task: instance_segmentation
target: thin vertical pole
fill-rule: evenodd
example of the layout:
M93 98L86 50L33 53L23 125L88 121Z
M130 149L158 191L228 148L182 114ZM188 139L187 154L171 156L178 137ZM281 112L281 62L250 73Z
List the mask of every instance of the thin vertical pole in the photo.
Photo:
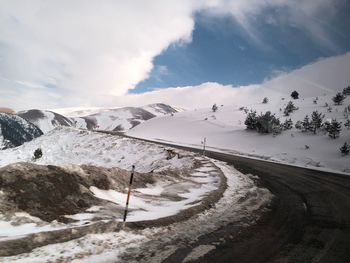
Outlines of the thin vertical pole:
M204 137L203 144L203 156L205 156L206 144L206 137Z
M124 213L123 222L123 226L125 225L128 209L130 196L131 194L131 189L134 173L135 167L136 166L132 165L132 169L129 185L127 196L126 204Z

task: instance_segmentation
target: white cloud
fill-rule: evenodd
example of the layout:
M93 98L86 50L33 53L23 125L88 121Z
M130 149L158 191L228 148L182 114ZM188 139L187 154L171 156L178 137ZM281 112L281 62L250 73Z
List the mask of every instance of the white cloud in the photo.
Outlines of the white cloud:
M36 0L32 1L10 0L1 2L0 19L0 55L2 59L0 63L2 77L18 81L42 84L51 83L65 90L62 95L71 90L94 94L113 95L123 95L140 81L146 78L153 66L152 62L153 58L164 50L171 43L190 40L194 23L192 17L193 6L190 1L165 1L161 0L151 1L74 1L67 0L59 1L50 1Z
M30 1L14 0L2 0L0 8L0 92L0 105L18 108L75 106L111 104L113 96L123 96L138 83L147 78L153 67L153 59L171 44L182 44L190 41L194 25L193 13L205 10L214 15L233 15L252 36L256 35L250 19L267 7L284 7L290 10L289 20L301 24L305 15L312 17L333 5L331 0L267 0L263 1L257 0L155 0L145 1L131 0L125 1L109 0L101 1L87 0L81 1L59 0L34 0ZM309 28L317 38L328 40L325 33L316 25L302 27ZM7 94L18 94L11 97ZM298 10L304 11L302 16Z
M341 90L349 85L350 81L348 69L350 68L350 52L343 55L320 60L314 63L288 73L281 72L273 78L266 81L259 85L253 85L237 87L233 87L230 85L223 85L216 83L204 83L198 86L193 86L173 88L161 89L141 94L132 94L121 97L111 98L109 102L110 105L127 106L140 106L151 103L156 103L161 102L180 107L189 109L209 107L214 103L220 104L242 106L249 106L250 104L259 103L266 95L272 101L279 100L284 96L287 100L293 90L297 90L300 94L301 98L320 96L324 94L332 94Z

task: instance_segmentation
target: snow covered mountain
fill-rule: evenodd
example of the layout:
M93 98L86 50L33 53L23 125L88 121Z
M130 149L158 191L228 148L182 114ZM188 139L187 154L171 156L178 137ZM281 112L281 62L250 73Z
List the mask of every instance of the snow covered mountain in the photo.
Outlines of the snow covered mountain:
M141 107L127 107L112 109L105 109L101 110L97 113L77 118L72 118L76 123L75 127L79 128L88 129L94 129L114 131L124 132L131 129L139 124L144 122L157 116L162 116L172 114L178 111L168 105L164 104L151 104Z
M43 133L41 130L31 123L24 119L16 115L7 113L0 113L0 150L18 146L25 142L30 141L37 137L41 136Z
M62 112L67 114L66 116L52 111L47 111L34 109L26 111L19 112L18 115L23 118L39 127L44 133L46 133L58 126L66 126L92 130L96 129L114 131L124 132L136 126L141 123L157 116L170 115L177 112L177 110L167 104L152 104L141 107L129 107L110 109L101 109L95 108L72 111L69 109L58 109L57 112Z
M23 111L18 113L18 117L19 116L23 118L32 123L38 127L45 133L46 133L51 130L58 126L74 126L75 122L71 119L57 113L50 111L46 111L34 109L31 110L25 111Z

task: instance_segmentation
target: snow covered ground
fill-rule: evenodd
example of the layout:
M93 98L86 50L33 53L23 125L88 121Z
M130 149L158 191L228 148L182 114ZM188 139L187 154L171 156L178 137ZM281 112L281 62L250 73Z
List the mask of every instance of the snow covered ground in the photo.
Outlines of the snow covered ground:
M179 169L189 169L193 164L193 158L188 156L190 153L179 151L185 157L181 158L172 158L167 161L167 153L163 147L154 144L150 144L131 139L99 133L67 127L57 127L57 128L42 136L19 147L0 152L0 167L11 163L31 161L35 150L40 147L43 153L43 157L36 161L37 164L46 164L63 165L72 164L81 165L83 164L107 167L117 167L130 170L132 165L136 165L136 171L141 172L159 171L170 169L174 170Z
M317 104L314 104L315 97L301 98L295 101L288 95L284 96L279 93L266 104L259 103L253 104L235 102L235 104L220 106L215 114L210 108L188 111L169 116L154 118L130 130L127 134L135 137L168 142L176 144L202 148L202 142L205 137L208 150L222 151L302 166L320 169L340 171L350 173L350 161L349 156L342 156L339 149L345 142L350 143L350 130L343 126L340 137L336 139L331 139L321 131L315 135L311 133L304 133L294 128L274 137L270 134L265 135L252 131L247 131L244 122L247 114L239 108L244 107L255 110L259 113L269 111L276 114L283 124L285 119L291 118L294 124L299 120L303 120L307 114L311 118L311 113L315 110L324 114L325 120L335 118L345 124L344 108L350 105L350 95L346 99L342 105L336 106L332 101L333 94L318 96ZM299 108L287 117L283 115L283 110L290 99ZM332 112L328 112L325 102L332 106Z
M127 220L129 222L135 221L154 220L175 215L199 205L216 190L226 188L221 176L224 175L231 183L232 190L230 194L238 203L239 197L247 196L246 201L255 203L249 209L257 211L266 205L272 197L268 191L256 187L252 179L246 178L233 169L222 163L214 163L210 160L184 151L171 149L137 140L67 127L59 127L44 135L19 147L6 150L0 152L0 167L19 162L32 162L33 151L39 147L43 150L43 157L36 161L37 164L62 166L68 171L81 172L78 165L92 165L104 167L115 167L130 170L132 165L136 166L136 176L154 176L154 183L133 189L133 193L130 201L130 209ZM0 214L0 241L16 239L32 233L38 233L44 231L54 231L66 228L71 228L93 224L96 217L106 220L121 221L127 190L118 188L105 190L92 185L89 190L98 198L109 201L109 207L91 207L82 213L65 216L77 221L66 224L57 221L47 222L22 211L10 215ZM102 235L90 235L82 242L91 242L97 238L104 244L111 241L109 237L115 237L116 242L125 236L125 231L118 233ZM243 206L237 206L234 210L235 217L240 218L239 210L246 216L250 215ZM147 240L145 232L135 234L136 239ZM69 244L77 244L73 242L68 244L67 250L73 249L68 254L77 252ZM165 228L159 228L155 233L165 231ZM202 211L203 223L207 213ZM213 225L209 225L202 228L213 229ZM109 208L114 213L105 213ZM4 193L0 188L0 198ZM34 256L31 262L37 262ZM96 248L102 253L103 248ZM88 254L92 251L83 249ZM226 203L226 207L229 200L226 197ZM122 253L122 247L117 253ZM53 248L49 246L43 250ZM215 216L213 211L210 216ZM134 236L133 231L129 236ZM259 195L259 201L255 200ZM117 246L117 242L111 246ZM219 221L223 223L224 218ZM30 255L35 255L36 251Z

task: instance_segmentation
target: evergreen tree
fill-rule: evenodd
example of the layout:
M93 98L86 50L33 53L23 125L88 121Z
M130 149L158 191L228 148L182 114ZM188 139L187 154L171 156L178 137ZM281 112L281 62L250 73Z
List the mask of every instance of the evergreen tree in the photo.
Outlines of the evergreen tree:
M213 104L212 109L213 112L216 112L218 108L216 104Z
M336 106L337 105L341 105L345 98L345 96L341 93L340 92L336 94L332 99Z
M314 110L311 116L310 128L313 132L315 135L318 128L319 129L322 125L322 120L323 122L324 115L321 114L323 113L318 113L317 109L315 112Z
M293 123L290 117L288 120L287 118L283 124L283 129L285 130L289 130L293 128Z
M350 147L347 143L346 141L341 148L340 146L340 150L342 154L343 155L348 155L350 151Z
M346 129L350 129L350 119L347 119L344 125L346 127L348 128Z
M296 129L301 130L302 128L302 123L300 120L296 122L295 127Z
M244 123L245 124L247 129L254 130L256 130L257 119L257 115L256 111L251 110L247 115L246 119Z
M344 88L342 92L343 95L346 96L350 95L350 86L347 86L349 87Z
M294 104L292 101L289 101L287 105L284 110L284 114L285 116L289 116L289 114L293 112L293 111L298 109Z
M281 133L283 130L283 125L279 124L273 124L272 126L272 130L273 136L275 136L279 134L281 134Z
M269 98L265 97L262 102L263 104L267 104L269 100L267 99Z
M326 122L325 125L325 129L328 133L329 137L336 139L338 137L339 137L341 129L341 122L338 122L334 117L331 122L332 123Z
M269 133L273 132L273 128L280 125L280 122L278 118L277 119L273 113L272 115L270 111L268 111L264 114L260 114L257 118L256 128L259 133Z
M291 97L294 99L298 99L299 97L299 93L298 92L294 90L291 94Z
M34 159L38 159L42 157L43 153L42 155L42 151L41 148L37 148L34 152Z
M301 123L301 126L302 132L306 132L310 130L311 129L311 125L308 115L306 115L304 119Z

